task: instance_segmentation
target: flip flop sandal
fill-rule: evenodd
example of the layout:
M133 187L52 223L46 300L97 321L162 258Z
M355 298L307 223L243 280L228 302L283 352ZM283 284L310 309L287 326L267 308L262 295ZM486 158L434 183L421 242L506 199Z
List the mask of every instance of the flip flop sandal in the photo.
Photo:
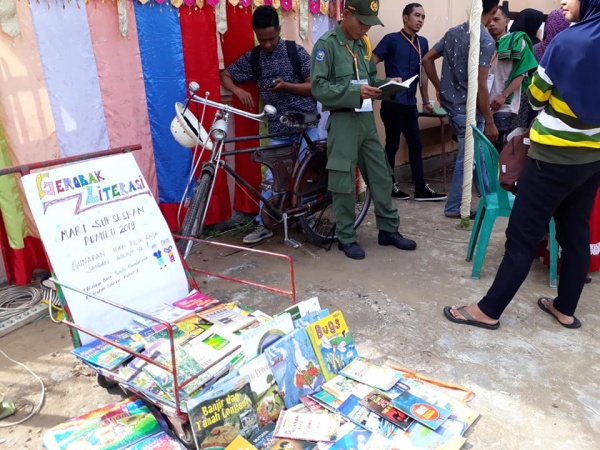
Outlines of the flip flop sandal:
M482 328L491 330L495 330L499 328L500 324L499 322L493 325L485 323L478 321L467 312L464 306L462 307L456 308L456 311L460 313L466 319L459 319L454 316L451 311L452 307L448 306L444 307L443 311L446 318L452 322L463 325L469 325Z
M0 402L0 420L15 414L16 410L16 408L14 404L11 400L4 400Z
M537 303L540 309L549 314L561 325L566 328L571 329L576 329L582 326L581 322L573 315L574 322L571 324L565 324L560 321L557 316L553 314L551 310L547 308L543 301L544 299L550 302L554 301L550 298L544 297L539 298Z

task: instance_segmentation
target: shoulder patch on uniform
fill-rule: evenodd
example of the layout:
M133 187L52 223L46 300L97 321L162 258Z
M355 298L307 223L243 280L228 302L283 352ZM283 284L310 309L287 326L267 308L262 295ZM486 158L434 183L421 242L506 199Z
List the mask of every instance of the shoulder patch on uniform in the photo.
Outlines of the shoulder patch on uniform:
M318 49L316 52L315 56L315 60L318 62L320 62L324 61L326 55L326 51L323 49Z

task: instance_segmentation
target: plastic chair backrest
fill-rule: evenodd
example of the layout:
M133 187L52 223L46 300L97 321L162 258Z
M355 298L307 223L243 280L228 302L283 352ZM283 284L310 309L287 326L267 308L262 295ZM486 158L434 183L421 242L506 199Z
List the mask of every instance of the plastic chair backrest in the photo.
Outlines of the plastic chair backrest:
M499 155L495 147L483 133L475 125L471 124L473 130L474 144L474 157L477 170L476 171L480 187L484 187L483 178L483 172L480 168L485 167L487 170L490 192L490 194L496 194L498 201L498 206L503 209L511 209L508 192L501 187L499 181ZM484 161L480 160L483 155Z

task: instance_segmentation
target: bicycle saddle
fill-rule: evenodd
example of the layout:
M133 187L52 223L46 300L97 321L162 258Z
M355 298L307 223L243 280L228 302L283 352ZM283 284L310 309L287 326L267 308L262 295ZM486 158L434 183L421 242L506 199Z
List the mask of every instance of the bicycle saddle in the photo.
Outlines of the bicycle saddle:
M304 125L309 124L315 122L319 120L321 116L317 113L308 113L296 111L286 111L281 115L280 121L285 124L291 124Z

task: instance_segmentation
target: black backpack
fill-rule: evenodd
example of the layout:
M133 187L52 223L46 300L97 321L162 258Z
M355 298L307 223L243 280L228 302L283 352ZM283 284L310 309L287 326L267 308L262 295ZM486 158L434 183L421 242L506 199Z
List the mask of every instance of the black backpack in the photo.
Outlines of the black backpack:
M286 47L289 60L295 75L300 82L304 82L305 79L302 74L301 64L295 41L285 40ZM253 74L256 81L260 79L261 75L260 60L260 46L257 46L252 49L251 53L250 62Z

